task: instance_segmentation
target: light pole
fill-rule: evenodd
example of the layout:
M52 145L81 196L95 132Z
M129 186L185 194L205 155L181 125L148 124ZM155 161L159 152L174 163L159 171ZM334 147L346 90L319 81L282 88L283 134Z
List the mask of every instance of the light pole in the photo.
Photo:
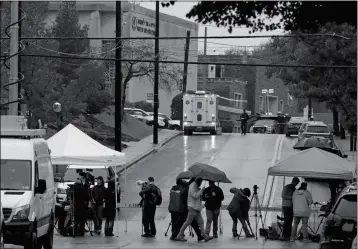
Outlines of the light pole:
M58 102L55 102L52 107L54 112L56 113L56 125L59 131L61 128L61 123L62 123L60 114L62 109L62 105Z

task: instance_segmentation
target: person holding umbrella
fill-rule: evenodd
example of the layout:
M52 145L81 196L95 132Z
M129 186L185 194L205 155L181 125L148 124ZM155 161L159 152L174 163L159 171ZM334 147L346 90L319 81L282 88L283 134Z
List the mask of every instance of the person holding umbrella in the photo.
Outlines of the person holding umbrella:
M201 177L197 177L194 182L190 184L189 188L188 199L187 204L188 202L188 214L187 218L185 222L182 226L178 235L176 238L177 241L183 241L183 242L187 241L184 237L184 233L187 228L192 222L194 220L196 220L199 225L201 231L204 238L205 242L212 240L213 238L208 236L205 232L204 226L204 222L201 213L202 208L201 197L205 189L201 189L200 186L201 185L203 180Z
M224 195L222 190L218 185L217 187L213 181L209 181L209 187L204 190L203 195L203 200L207 202L205 203L206 211L206 215L207 219L206 228L206 234L210 235L211 225L213 222L213 236L214 238L218 238L218 219L220 214L220 210L222 202L224 199Z

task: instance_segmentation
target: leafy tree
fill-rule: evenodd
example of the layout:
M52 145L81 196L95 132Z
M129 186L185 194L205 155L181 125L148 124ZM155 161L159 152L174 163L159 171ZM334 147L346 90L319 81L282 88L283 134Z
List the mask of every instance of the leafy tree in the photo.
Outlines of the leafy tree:
M62 2L57 16L54 24L52 28L52 33L54 37L87 37L87 33L88 29L87 26L81 27L78 16L76 8L76 2L66 1ZM63 76L60 83L61 84L59 87L67 86L71 80L77 80L77 72L76 70L80 68L81 63L85 63L77 59L64 59L57 59L56 72ZM58 39L58 51L63 55L81 55L86 52L89 52L89 40L72 40Z
M283 80L284 83L289 85L294 96L301 98L314 98L321 102L326 102L335 115L342 112L344 119L345 127L354 133L354 124L356 117L357 71L354 69L332 69L310 68L268 68L266 71L268 77L276 76ZM342 65L356 65L357 61L357 44L356 40L351 40L341 39L334 37L312 37L308 38L296 38L292 39L278 38L274 38L263 55L269 59L272 64L319 64ZM319 33L333 33L340 34L347 37L356 37L356 27L346 24L339 25L332 23L328 23L319 29Z
M110 105L112 101L112 97L108 91L97 91L87 96L87 97L85 101L86 105L86 113L89 114L98 114L105 110L104 109Z
M201 1L196 5L185 15L189 18L196 18L195 21L203 24L214 23L218 26L228 27L230 34L234 26L245 26L252 29L252 32L261 31L265 29L268 31L283 28L288 31L297 30L309 30L313 32L317 31L320 26L328 22L334 22L338 24L347 23L356 27L357 25L357 1L338 1L334 2L328 1ZM170 3L166 2L162 3L163 7L174 5L175 1L170 1ZM271 24L267 24L268 19Z

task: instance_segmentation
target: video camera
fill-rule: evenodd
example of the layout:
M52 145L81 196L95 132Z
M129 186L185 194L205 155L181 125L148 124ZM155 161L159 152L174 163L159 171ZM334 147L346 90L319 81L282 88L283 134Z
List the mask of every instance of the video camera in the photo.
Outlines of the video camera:
M83 169L76 169L76 173L78 174L85 173L86 175L85 174L86 181L85 183L89 185L94 185L95 180L93 175L89 172L93 172L93 169L86 169L84 173Z
M141 190L144 190L148 185L149 184L148 181L145 181L139 180L135 183L137 183L137 185L141 186Z

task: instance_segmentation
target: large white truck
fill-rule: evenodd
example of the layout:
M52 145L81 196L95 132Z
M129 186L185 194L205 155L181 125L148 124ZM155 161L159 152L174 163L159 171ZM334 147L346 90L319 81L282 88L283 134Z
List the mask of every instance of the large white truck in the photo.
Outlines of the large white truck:
M218 108L217 95L213 94L209 94L204 91L197 91L193 94L184 94L183 99L183 123L184 135L191 135L195 132L210 132L211 135L216 135L219 125L218 112Z

